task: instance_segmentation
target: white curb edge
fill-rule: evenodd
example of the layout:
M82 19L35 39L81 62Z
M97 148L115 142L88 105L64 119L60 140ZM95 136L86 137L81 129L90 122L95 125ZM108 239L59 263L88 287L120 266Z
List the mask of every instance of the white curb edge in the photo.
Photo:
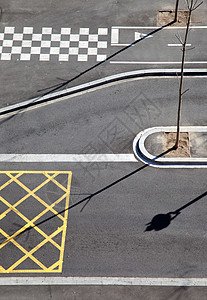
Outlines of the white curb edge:
M168 158L156 157L150 154L146 149L144 144L147 137L153 133L162 132L176 132L177 126L164 126L162 127L155 127L146 129L139 133L135 138L133 142L133 149L135 157L140 160L144 163L149 165L153 167L164 168L207 168L207 158ZM207 132L207 126L180 126L180 132Z
M15 111L42 103L47 102L59 98L77 93L83 91L96 87L109 83L126 79L134 78L138 77L163 76L176 76L180 74L180 69L148 69L144 70L137 70L113 75L97 80L76 86L70 88L40 96L29 100L12 105L5 107L0 109L0 115L2 115ZM207 76L207 68L193 68L189 69L184 69L184 76Z

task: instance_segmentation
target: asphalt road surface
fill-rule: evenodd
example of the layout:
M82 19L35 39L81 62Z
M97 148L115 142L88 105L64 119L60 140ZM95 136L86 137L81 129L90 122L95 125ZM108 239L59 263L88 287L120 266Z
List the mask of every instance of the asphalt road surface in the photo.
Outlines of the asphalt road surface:
M54 277L83 276L89 277L104 276L111 277L196 278L206 278L206 219L204 206L206 198L206 169L159 169L146 166L140 162L112 161L116 154L132 155L132 141L137 133L146 128L156 126L175 125L178 94L178 79L165 77L127 81L69 97L67 99L16 113L0 119L0 186L0 243L0 278L40 276ZM1 107L26 100L41 95L51 87L76 76L133 41L157 28L158 11L174 9L174 1L138 1L98 1L60 1L32 1L7 1L1 0L2 12L0 22ZM149 37L140 43L70 83L67 87L127 71L140 69L179 67L181 52L175 35L178 31L183 37L184 31L180 28L169 28ZM47 286L38 288L38 296L47 299L56 298L69 299L150 299L205 299L206 289L201 287L92 287ZM191 90L183 96L182 125L206 125L206 101L205 78L185 78L185 88ZM205 0L202 9L195 11L187 48L196 48L187 52L186 67L206 68L206 15L207 5ZM197 201L185 209L160 231L145 231L154 216L174 211L193 200ZM37 298L37 287L2 287L0 299ZM24 154L44 154L47 159L53 154L60 154L61 160L50 162L28 162ZM102 162L83 162L78 154L101 154ZM63 157L75 153L75 158L69 162ZM21 163L11 162L21 154ZM105 154L111 154L111 162L107 162ZM184 0L179 7L184 10ZM13 154L10 158L2 154Z
M48 234L61 227L62 221L59 217L49 218L56 213L50 210L41 215L43 209L61 197L60 187L65 186L66 178L56 179L61 185L41 187L41 175L21 174L14 171L49 171L50 176L54 175L52 171L72 171L70 206L103 189L97 196L92 197L82 212L83 203L70 210L69 214L62 273L63 276L99 276L166 277L206 277L206 245L205 240L206 232L204 202L204 196L196 203L183 211L165 230L145 232L146 226L155 215L175 210L206 192L206 169L194 170L162 170L143 166L141 162L132 163L122 162L83 163L79 161L44 163L26 163L23 158L22 163L1 162L1 171L13 171L2 175L2 197L7 199L14 198L12 205L20 199L24 199L16 207L20 213L15 214L12 208L2 220L2 227L10 236L36 216L40 217L33 223ZM20 154L77 154L132 153L132 142L135 135L141 130L152 126L171 125L175 123L175 113L177 102L177 79L162 78L156 79L135 80L115 85L34 109L20 112L13 116L1 119L1 153L12 153L14 157ZM182 125L199 125L206 124L204 78L187 78L185 86L191 86L191 90L184 98L182 118ZM38 230L30 229L15 238L20 245L26 244L34 254L47 268L56 262L57 252L54 244L44 251L44 247L35 248L43 239ZM5 269L10 267L16 257L12 255L13 245L7 241L1 252L1 266ZM39 186L37 194L45 203L40 202L29 192L31 198L25 200L25 186L29 185L30 190ZM62 211L66 206L65 202L57 202L54 207L56 212ZM24 269L34 268L28 256L25 264L16 266ZM11 187L6 183L5 175L12 180ZM21 258L21 250L18 246L17 257ZM29 212L27 219L21 217ZM3 210L8 203L4 201Z
M43 94L47 88L61 83L65 80L72 79L92 66L102 61L128 44L157 28L157 19L160 10L174 10L175 1L157 1L153 4L149 1L132 1L128 2L111 0L103 2L89 1L82 3L82 1L61 1L61 5L55 1L37 1L29 3L25 1L1 1L2 13L0 21L0 58L1 72L0 76L1 88L1 107L26 100ZM175 36L178 32L183 37L183 29L171 28L159 32L146 39L117 56L73 81L69 86L73 86L96 79L102 78L106 76L131 70L153 68L179 67L181 56L179 43ZM188 40L189 48L196 48L187 52L186 67L206 67L206 21L206 3L204 2L201 8L194 12L192 22L193 27ZM180 1L179 9L185 9L184 1Z

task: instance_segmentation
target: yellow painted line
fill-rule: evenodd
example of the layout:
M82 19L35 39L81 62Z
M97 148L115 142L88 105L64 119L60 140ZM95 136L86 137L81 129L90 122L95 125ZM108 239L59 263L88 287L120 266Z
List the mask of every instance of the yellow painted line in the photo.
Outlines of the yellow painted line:
M27 258L28 257L31 259L38 265L43 269L47 268L46 267L34 257L24 248L17 242L14 240L12 240L12 243L17 247L25 254L27 254ZM1 229L0 228L0 232L5 236L8 238L9 238L11 237L7 234ZM12 266L16 266L14 265L17 263L13 264L10 268L6 270L6 273L10 273L10 272L14 267Z
M15 207L22 203L25 200L29 197L30 197L30 194L28 194L26 195L13 205L13 207ZM46 179L45 181L34 189L31 191L34 193L50 181L50 179ZM4 217L11 211L11 208L8 209L0 215L0 220ZM13 179L9 180L9 181L13 182ZM20 176L19 174L18 178ZM0 189L1 191L1 187Z
M61 226L60 230L56 230L57 232L58 233L54 232L47 238L46 238L40 243L38 245L28 252L25 253L25 256L24 256L20 259L8 269L9 271L14 269L25 260L29 257L31 259L41 267L41 266L45 267L42 269L44 270L48 269L42 263L38 264L39 260L38 260L33 256L31 255L33 254L44 245L49 241L51 242L51 239L60 232L62 231L62 227ZM60 250L60 246L58 245L59 250Z
M19 179L14 178L14 181L20 186L27 192L28 192L29 196L32 196L33 197L46 207L49 208L50 206L39 197L32 191L28 188L22 183L18 180ZM56 212L53 208L49 209L61 219L63 220L64 218L63 219L62 215L58 214L57 210Z
M0 196L0 200L6 205L8 206L8 209L0 215L0 220L6 216L9 211L13 211L21 218L27 223L11 236L10 236L0 228L0 233L7 239L0 245L0 249L10 242L14 244L24 255L8 269L4 269L3 266L0 266L0 273L31 273L38 272L36 273L47 272L56 273L62 271L63 258L65 243L67 224L69 201L72 172L68 171L0 171L0 174L6 174L10 179L5 184L0 187L0 191L2 190L11 183L15 182L25 190L28 194L26 195L13 205L10 204L7 200ZM32 255L39 249L49 242L52 244L60 251L60 255L58 261L54 263L48 268L41 262ZM46 207L43 211L31 220L31 221L16 208L17 206L29 197L30 196L35 198ZM19 235L26 230L30 230L30 227L36 230L44 237L44 240L29 251L28 251L22 246L17 242L14 239ZM48 211L54 212L54 216L58 217L62 220L63 224L51 234L49 236L34 223ZM51 181L65 192L62 196L50 205L49 205L43 200L34 193L41 188L50 181ZM18 178L24 174L43 174L47 179L40 184L35 189L31 190L24 185ZM29 258L37 265L42 269L16 270L16 269L25 259ZM65 209L64 217L57 212L53 207L58 203L64 200L65 199ZM67 184L67 189L54 178L60 174L67 174L68 181ZM61 245L58 245L53 239L58 233L62 232Z
M46 176L52 181L59 187L64 191L67 192L67 189L54 179L55 178L46 173L45 176Z
M33 220L30 221L27 217L24 216L21 212L16 209L12 207L12 205L11 204L11 209L24 220L27 224L14 234L10 237L9 235L7 239L7 240L0 244L0 249L2 248L11 241L13 242L13 239L19 235L21 233L27 228L31 226L33 228L37 231L46 239L48 238L48 235L37 226L35 226L34 222L33 224ZM59 246L56 242L51 239L50 241L55 247ZM6 204L7 201L1 197L0 198L1 201L3 199ZM43 214L41 213L37 216L41 216Z
M0 191L1 190L3 189L11 183L13 182L13 179L9 179L11 180L8 180L5 184L0 187ZM18 178L20 175L21 177L21 174L17 174L17 175L13 177ZM8 176L7 173L6 175ZM0 171L0 173L1 173L1 172Z
M62 272L63 259L64 253L65 241L66 235L67 223L68 213L68 209L66 209L65 212L64 217L65 215L64 226L64 227L62 235L61 251L60 254L60 271ZM66 199L66 206L64 207L68 208L69 206L70 187L71 186L72 172L68 177L67 190L69 191L67 196Z

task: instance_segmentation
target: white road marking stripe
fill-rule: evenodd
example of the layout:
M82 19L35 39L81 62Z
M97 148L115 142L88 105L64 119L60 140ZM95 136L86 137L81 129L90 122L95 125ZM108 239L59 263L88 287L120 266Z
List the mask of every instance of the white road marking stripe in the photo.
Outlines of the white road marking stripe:
M112 28L117 29L157 29L161 27L153 26L137 26L139 27L135 26L112 26ZM164 30L175 29L175 30L180 29L186 29L186 27L180 27L182 26L178 27L174 26L172 27L165 27ZM207 29L207 25L203 25L205 26L190 26L190 28L195 29Z
M137 277L0 277L0 286L16 286L23 285L21 286L40 285L112 285L123 286L121 285L130 286L198 286L202 287L207 286L207 278L159 278Z
M96 162L137 162L137 160L134 155L135 154L0 154L0 162L22 162L32 163L45 162L67 162L76 163L91 162L89 163Z
M117 44L119 40L119 29L113 28L111 30L111 43Z
M181 64L181 62L176 62L176 61L174 62L170 61L172 62L164 61L156 61L158 62L154 61L153 62L147 61L110 61L111 64ZM185 64L207 64L207 61L185 61Z
M178 47L176 46L180 47L183 45L181 44L168 44L169 47L176 47L174 46ZM186 46L191 46L191 44L186 44Z

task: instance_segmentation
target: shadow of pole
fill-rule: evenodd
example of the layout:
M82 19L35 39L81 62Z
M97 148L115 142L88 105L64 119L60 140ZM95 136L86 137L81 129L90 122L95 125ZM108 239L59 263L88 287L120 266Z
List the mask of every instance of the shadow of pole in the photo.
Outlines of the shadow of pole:
M165 214L158 214L154 216L150 222L146 224L147 226L145 230L146 231L153 231L151 230L157 231L161 230L169 226L172 220L176 218L181 212L181 211L198 201L207 196L207 192L204 192L204 193L200 195L186 204L182 206L176 210Z
M142 41L152 35L164 29L165 28L170 26L177 22L177 18L178 10L179 0L176 0L175 9L175 15L174 20L168 23L167 24L157 28L154 30L136 40L130 44L126 46L115 52L106 58L105 60L101 61L89 68L80 73L76 76L68 80L66 80L59 84L55 85L52 86L39 91L39 92L42 91L50 89L51 90L47 92L42 95L38 98L37 97L38 101L40 98L45 96L51 93L55 92L60 89L64 87L75 80L79 78L85 74L100 66L101 65L110 60L119 54L125 51L131 47Z

